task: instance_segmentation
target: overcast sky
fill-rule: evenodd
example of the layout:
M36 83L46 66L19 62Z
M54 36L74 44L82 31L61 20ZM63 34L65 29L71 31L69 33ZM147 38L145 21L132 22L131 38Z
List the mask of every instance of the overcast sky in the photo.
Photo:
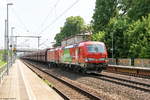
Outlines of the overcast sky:
M4 42L5 18L6 20L6 4L11 2L13 5L9 7L9 34L11 34L11 27L15 27L14 31L14 35L25 36L41 36L40 43L43 44L39 47L42 49L49 47L51 47L52 43L54 40L55 35L60 31L60 27L64 25L65 19L70 16L79 16L83 17L87 25L88 24L89 24L92 18L93 12L94 12L95 2L97 0L0 0L0 48L3 48ZM25 48L29 47L30 48L37 48L37 39L19 38L18 39L18 47Z

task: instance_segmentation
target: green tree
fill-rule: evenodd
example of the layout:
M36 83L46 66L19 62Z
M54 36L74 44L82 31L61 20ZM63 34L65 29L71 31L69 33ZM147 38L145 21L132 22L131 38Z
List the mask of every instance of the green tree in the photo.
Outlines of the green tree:
M88 25L84 25L82 31L81 29L81 33L92 32L93 30L92 25L90 24L86 24Z
M137 57L142 58L150 58L150 13L148 17L143 17L141 21L140 19L131 24L128 30L127 31L128 36L129 34L130 46L130 50L129 48L130 56L130 57L139 58Z
M150 0L96 0L95 12L94 12L93 16L93 20L91 21L93 29L94 34L92 35L92 39L98 41L104 41L107 47L109 55L109 57L111 57L112 49L112 45L113 43L113 47L114 57L135 57L150 58L150 10Z
M96 0L96 6L94 12L95 10L93 17L92 23L94 31L94 33L96 33L100 31L103 31L109 22L110 18L111 18L117 15L118 13L117 7L118 3L117 5L117 0Z
M55 37L56 42L55 46L60 46L61 45L61 41L64 39L77 34L81 34L79 33L90 31L92 29L90 25L85 25L84 19L82 17L78 16L72 16L67 18L65 23L63 27L61 27L60 31Z
M120 10L123 14L123 15L126 14L132 19L130 20L135 20L142 19L142 16L148 16L148 15L150 12L150 0L119 0L119 5L118 6Z
M92 35L92 40L95 41L100 41L104 42L104 39L105 31L100 31L97 33Z
M120 17L122 18L112 18L109 23L107 27L106 32L104 39L106 41L103 41L107 44L106 45L110 56L112 54L112 50L113 48L114 57L127 57L128 55L128 47L129 49L128 43L129 39L128 41L128 34L127 36L126 32L128 28L129 24L128 18Z
M60 33L57 33L54 39L56 40L56 42L54 46L57 47L57 46L61 46L61 42L64 36Z
M118 7L120 14L118 15L122 16L127 15L129 9L131 8L134 1L135 0L118 0Z
M142 16L148 16L148 15L150 12L150 0L133 0L133 2L129 10L128 11L128 15L131 19L136 20L140 18L141 20Z
M62 27L61 33L64 34L65 37L67 38L67 37L81 33L82 30L83 32L84 26L84 19L79 16L75 16L75 17L72 16L67 18L63 28Z

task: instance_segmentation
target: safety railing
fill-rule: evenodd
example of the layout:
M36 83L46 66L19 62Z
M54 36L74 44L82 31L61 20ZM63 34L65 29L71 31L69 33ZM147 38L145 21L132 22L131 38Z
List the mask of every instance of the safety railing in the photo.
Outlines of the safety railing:
M2 81L5 74L7 70L7 64L6 64L2 65L2 67L0 69L0 85Z
M150 59L146 59L132 58L109 58L108 60L110 61L108 63L111 65L118 65L129 66L142 67L149 67L150 69Z

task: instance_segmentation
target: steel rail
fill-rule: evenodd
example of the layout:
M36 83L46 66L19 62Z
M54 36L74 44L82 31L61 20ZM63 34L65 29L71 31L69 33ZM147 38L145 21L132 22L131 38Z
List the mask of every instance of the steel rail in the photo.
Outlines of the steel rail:
M45 74L49 75L54 78L58 80L59 81L60 81L65 84L66 84L70 87L76 89L74 90L80 91L81 94L81 92L89 98L92 98L94 100L103 100L101 98L93 94L89 93L89 92L84 90L77 86L71 84L64 80L62 80L62 79L55 76L46 71L41 69L42 68L37 67L34 65L30 63L30 65L28 65L29 63L28 64L25 62L24 62L33 72L33 69L29 66L31 65L35 68L41 71L42 72L47 73ZM66 96L64 94L57 89L55 90L59 91L62 96L63 94L65 98ZM34 72L36 73L35 70ZM67 98L69 99L68 96Z
M42 76L37 73L34 69L30 67L31 65L34 66L32 64L28 65L30 64L24 61L22 61L27 67L33 71L36 75L42 79L44 79ZM70 100L67 96L56 88L54 87L50 87L52 88L62 97L66 100ZM38 69L38 68L37 67L37 69ZM43 71L42 70L42 72L43 72Z
M105 75L94 73L95 74L90 74L89 76L100 79L106 81L121 85L132 88L143 91L148 92L150 92L150 89L146 89L149 88L150 88L150 84L147 84L135 81L125 79L121 78L119 78L111 76ZM145 87L144 88L137 86L133 86L135 85L141 85ZM111 80L114 79L116 80ZM134 84L134 85L130 85L133 84ZM127 83L124 83L125 82Z

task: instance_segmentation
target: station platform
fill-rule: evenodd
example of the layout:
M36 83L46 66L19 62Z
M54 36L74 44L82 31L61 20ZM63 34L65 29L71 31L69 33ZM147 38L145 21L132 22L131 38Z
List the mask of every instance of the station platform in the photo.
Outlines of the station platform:
M62 100L64 99L51 88L41 79L33 72L24 64L19 60L16 60L16 61L10 69L9 71L9 75L4 76L4 80L3 81L0 85L0 100Z
M142 67L130 66L118 65L109 65L109 67L113 67L124 68L133 69L146 70L150 71L150 67Z

